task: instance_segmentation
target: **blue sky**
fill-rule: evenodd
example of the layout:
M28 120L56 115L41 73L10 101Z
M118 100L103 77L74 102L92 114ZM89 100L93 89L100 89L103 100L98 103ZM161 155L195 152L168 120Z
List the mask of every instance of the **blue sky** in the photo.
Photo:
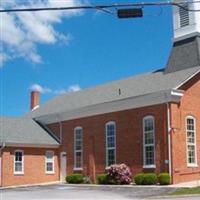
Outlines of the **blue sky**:
M115 16L101 12L89 11L83 11L69 14L69 16L62 14L55 15L56 19L45 19L42 25L46 26L51 29L43 29L37 25L36 14L32 26L28 30L31 21L27 20L19 25L19 20L14 21L23 32L24 36L23 43L19 40L11 45L2 36L6 35L6 31L1 30L1 45L2 49L1 54L6 56L0 67L1 100L0 115L13 116L20 116L29 111L30 99L30 87L41 90L41 104L61 93L74 91L102 84L114 80L121 79L138 74L159 69L164 67L168 58L172 44L172 39L173 38L171 8L166 6L161 9L159 7L149 8L144 8L144 17L135 19L126 19L120 20ZM102 1L86 0L91 3L134 2L129 0L106 0ZM20 6L24 3L16 1L14 5L5 5L8 6ZM36 34L42 30L47 31L47 35L42 34ZM73 3L79 3L78 0L67 0ZM22 50L21 44L30 47ZM53 35L50 34L48 39L48 30L51 30ZM4 22L4 16L1 16L2 25ZM16 34L12 33L11 37L15 39ZM46 1L57 1L55 0L43 0ZM39 1L31 1L36 3ZM31 47L26 44L31 44Z

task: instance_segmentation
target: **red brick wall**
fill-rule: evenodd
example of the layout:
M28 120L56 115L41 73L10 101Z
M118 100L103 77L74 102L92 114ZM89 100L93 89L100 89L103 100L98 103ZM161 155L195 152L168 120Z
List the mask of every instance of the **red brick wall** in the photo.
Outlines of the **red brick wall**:
M59 164L58 149L53 149L33 148L6 148L3 150L2 161L2 169L3 171L2 186L20 185L31 184L48 182L57 181L59 180ZM17 150L23 150L24 152L24 174L22 175L14 175L14 151ZM54 159L55 173L53 174L45 174L45 154L46 150L50 150L54 151Z
M156 141L156 172L168 171L168 165L164 163L165 159L168 159L167 146L167 109L165 104L161 104L163 105L159 105L141 108L118 112L83 118L81 119L71 120L63 122L63 144L61 150L67 152L67 173L72 173L73 171L74 156L73 151L74 148L73 143L73 131L76 126L83 126L83 157L84 173L92 175L93 174L92 167L89 161L89 156L94 155L95 163L96 173L100 173L104 172L106 159L105 161L106 156L105 151L105 124L109 121L116 121L116 157L117 163L126 163L131 169L134 174L143 171L143 117L148 115L152 115L155 117ZM54 131L58 132L58 124L52 124L48 126ZM145 170L148 171L155 171L153 170Z
M172 126L174 130L172 134L172 143L173 149L172 147L173 167L173 182L176 183L196 180L200 178L200 73L192 80L179 89L185 90L185 93L179 105L175 104L171 104L172 116ZM187 115L191 115L196 118L197 138L197 151L198 163L199 167L187 167L186 140L186 129L185 120Z

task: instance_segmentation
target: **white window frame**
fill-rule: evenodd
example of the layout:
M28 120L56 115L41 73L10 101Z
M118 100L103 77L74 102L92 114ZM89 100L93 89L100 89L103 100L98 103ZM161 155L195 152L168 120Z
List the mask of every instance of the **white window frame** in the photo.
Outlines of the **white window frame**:
M45 173L48 174L54 174L55 173L54 160L54 154L55 156L54 151L50 150L47 150L45 153ZM48 163L51 162L52 164L52 169L53 167L52 171L47 171L47 163ZM47 153L52 153L53 155L52 159L49 160L47 157Z
M186 122L185 120L186 128L186 152L187 166L190 167L198 167L197 160L197 152L196 137L196 118L190 115L186 116ZM187 121L189 119L193 120L194 124L194 131L193 129L194 133L194 144L192 143L188 143L188 131L189 131L187 127L188 127L187 124L188 126ZM193 163L189 163L188 160L188 145L194 146L195 156L195 162Z
M114 157L115 155L114 163L112 164L116 164L116 123L114 121L110 121L108 122L107 122L105 126L106 140L106 167L109 167L108 162L109 164L108 159L108 151L110 150L114 150ZM107 138L108 138L107 133L107 126L109 125L114 125L114 134L115 132L114 137L114 147L108 147L108 143Z
M156 158L155 145L155 117L150 115L149 116L145 116L143 119L143 168L156 168L156 160L155 156ZM145 121L147 120L149 119L153 120L153 144L145 144ZM153 146L154 154L154 164L146 164L146 147L148 146Z
M14 174L17 175L23 175L24 173L24 151L22 150L15 150L14 153ZM22 171L15 171L15 164L18 163L22 163ZM22 161L17 161L15 160L16 156L16 153L18 152L22 153Z
M75 171L79 171L83 170L83 128L80 126L76 127L74 129L74 169ZM81 130L81 150L76 150L76 132L77 130ZM77 167L77 163L76 154L77 153L80 152L81 154L81 167Z

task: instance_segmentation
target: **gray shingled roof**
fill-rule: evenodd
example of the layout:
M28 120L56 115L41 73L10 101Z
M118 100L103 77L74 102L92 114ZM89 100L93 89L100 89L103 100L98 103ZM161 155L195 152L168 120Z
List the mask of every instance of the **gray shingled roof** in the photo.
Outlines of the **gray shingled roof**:
M26 118L25 119L21 118L14 118L0 117L0 143L4 142L7 143L17 144L32 145L59 145L59 143L46 131L37 124L34 120Z
M184 40L179 41L174 43L170 56L168 62L165 72L168 73L174 72L183 69L181 70L188 68L196 66L200 66L200 36L195 36L197 37L188 38Z
M84 108L84 107L98 104L108 102L119 100L131 97L135 97L140 96L147 94L165 90L173 89L175 88L190 77L195 73L200 70L200 66L191 68L167 74L163 72L163 70L151 73L148 73L131 77L123 80L116 81L106 84L91 88L81 91L69 94L64 94L57 97L49 101L43 105L39 108L27 114L27 116L36 118L40 116L47 115L55 113L60 113L68 111L76 110L80 108Z

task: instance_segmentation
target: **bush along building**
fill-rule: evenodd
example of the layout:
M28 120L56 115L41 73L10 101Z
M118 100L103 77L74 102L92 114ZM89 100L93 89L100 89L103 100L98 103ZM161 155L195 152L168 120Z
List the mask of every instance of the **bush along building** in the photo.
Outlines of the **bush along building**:
M74 172L81 173L94 179L97 174L104 172L106 167L116 163L124 163L129 166L133 174L141 172L168 172L171 177L171 183L177 183L198 180L200 179L200 12L187 12L182 8L173 8L174 28L174 42L168 62L165 68L161 70L132 77L70 94L61 95L49 101L43 105L39 106L39 93L32 90L31 99L31 112L20 118L10 118L0 117L0 142L1 146L0 153L0 186L19 185L58 181L63 181L66 175ZM186 5L192 8L199 9L200 5L197 3Z

